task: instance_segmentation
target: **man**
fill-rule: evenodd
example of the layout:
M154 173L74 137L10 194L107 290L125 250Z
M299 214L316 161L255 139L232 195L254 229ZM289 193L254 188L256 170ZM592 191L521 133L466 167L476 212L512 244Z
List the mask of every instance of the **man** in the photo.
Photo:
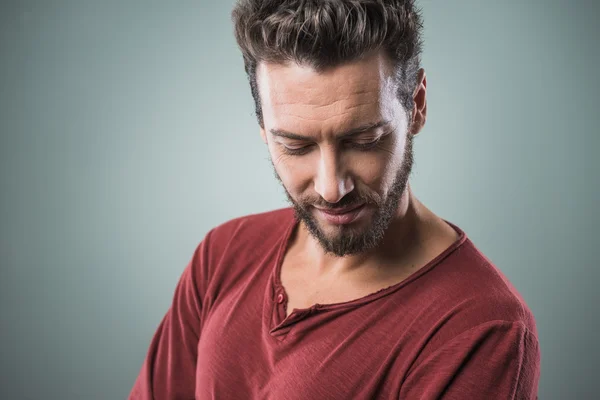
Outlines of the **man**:
M211 230L197 248L178 284L171 306L155 334L130 398L144 399L536 399L538 387L540 354L534 317L518 292L457 226L437 216L416 198L408 182L413 160L413 139L426 123L426 75L419 62L421 47L421 20L412 0L241 0L233 10L236 37L243 54L263 141L267 145L276 176L284 187L292 207L233 219Z

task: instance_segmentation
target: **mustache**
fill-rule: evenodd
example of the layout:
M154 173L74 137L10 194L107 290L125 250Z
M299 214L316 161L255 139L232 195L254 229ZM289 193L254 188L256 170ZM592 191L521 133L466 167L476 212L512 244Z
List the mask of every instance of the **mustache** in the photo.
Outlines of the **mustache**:
M374 205L378 206L380 202L379 198L374 196L363 194L356 194L349 197L346 196L336 203L331 203L326 201L321 198L308 198L300 199L296 202L305 209L308 209L309 207L316 206L320 208L333 210L346 208L354 206L358 206L363 204L368 205Z

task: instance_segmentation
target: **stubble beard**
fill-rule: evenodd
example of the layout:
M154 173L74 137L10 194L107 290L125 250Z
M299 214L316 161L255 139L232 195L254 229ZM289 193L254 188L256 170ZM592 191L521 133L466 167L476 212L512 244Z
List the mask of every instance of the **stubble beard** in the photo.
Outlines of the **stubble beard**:
M287 198L293 209L297 220L303 222L309 232L319 243L326 254L332 254L339 257L362 253L378 246L382 241L388 228L392 222L397 211L400 200L407 186L414 162L413 147L413 136L410 132L407 136L403 160L385 199L382 201L380 196L373 194L360 194L354 191L345 196L338 203L332 204L325 202L321 199L319 203L300 203L293 198L283 184L271 160L277 180L281 183ZM344 207L362 203L375 209L369 226L360 230L349 225L341 225L334 227L336 232L333 238L322 230L313 213L315 204L326 208Z

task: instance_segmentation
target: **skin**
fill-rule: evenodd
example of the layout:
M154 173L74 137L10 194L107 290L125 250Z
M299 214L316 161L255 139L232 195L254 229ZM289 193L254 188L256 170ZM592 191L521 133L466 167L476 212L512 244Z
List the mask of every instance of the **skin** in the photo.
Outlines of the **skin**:
M413 94L414 108L406 110L395 95L397 90L390 61L381 53L376 53L362 59L323 71L316 71L309 66L294 64L260 63L257 70L257 79L263 114L264 126L260 131L262 139L267 146L277 179L282 183L288 198L301 222L293 238L288 252L313 280L338 281L343 277L346 281L381 282L407 275L424 265L456 240L457 234L451 227L425 207L412 192L408 180L412 166L412 138L424 127L427 112L425 71L420 70L417 86ZM315 207L334 208L362 203L366 203L360 218L348 225L333 225L322 218ZM376 127L342 139L340 135L378 123ZM303 151L302 155L291 155L287 149ZM371 147L359 149L356 145L367 145ZM302 137L290 138L291 134Z

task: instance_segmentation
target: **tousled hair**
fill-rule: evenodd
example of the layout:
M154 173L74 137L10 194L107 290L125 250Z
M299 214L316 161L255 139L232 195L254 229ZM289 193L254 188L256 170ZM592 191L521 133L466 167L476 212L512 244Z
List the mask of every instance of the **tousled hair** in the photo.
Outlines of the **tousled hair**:
M383 50L394 65L399 99L407 111L413 108L412 94L417 83L417 77L420 66L422 19L414 0L238 0L232 12L235 36L243 55L245 70L248 76L259 125L264 126L255 70L260 62L286 63L291 62L309 66L319 71L359 59L375 51Z

